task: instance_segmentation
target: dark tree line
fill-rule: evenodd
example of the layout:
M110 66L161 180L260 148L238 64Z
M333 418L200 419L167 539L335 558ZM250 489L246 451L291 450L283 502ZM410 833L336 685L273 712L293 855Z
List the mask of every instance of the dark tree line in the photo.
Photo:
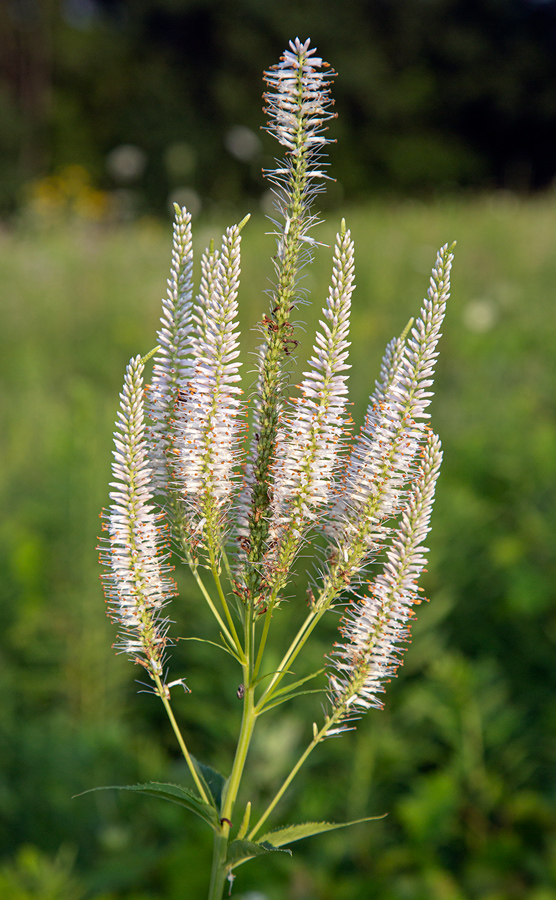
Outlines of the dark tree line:
M335 93L339 118L331 127L339 145L333 151L333 170L345 194L351 197L381 191L424 193L468 187L537 190L549 186L556 172L556 2L552 0L315 0L233 0L5 0L0 6L0 205L5 210L15 207L25 181L75 162L85 165L98 185L111 188L118 179L106 164L109 153L121 144L144 150L144 162L133 186L147 208L160 208L171 189L186 185L207 201L261 192L260 168L274 148L263 134L261 147L252 139L248 153L225 139L240 124L260 136L261 71L275 61L291 36L309 36L338 72Z

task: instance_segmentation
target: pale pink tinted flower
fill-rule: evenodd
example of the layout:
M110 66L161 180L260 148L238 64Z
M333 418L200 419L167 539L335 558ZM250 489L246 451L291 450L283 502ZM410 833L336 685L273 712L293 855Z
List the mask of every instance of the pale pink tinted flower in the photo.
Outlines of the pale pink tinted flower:
M430 518L436 484L442 457L439 439L430 431L420 459L419 476L400 519L399 525L387 551L383 569L370 583L368 593L349 606L340 629L346 643L336 644L329 661L334 670L329 677L329 695L334 708L342 711L341 722L347 721L371 707L381 708L383 704L378 695L385 690L384 684L395 674L401 662L400 656L409 637L408 621L413 615L413 606L419 602L417 581L426 564L427 548L422 545L430 528Z
M349 343L349 323L354 272L353 243L350 232L344 230L337 235L331 285L310 362L311 366L299 386L300 395L283 414L273 468L274 484L271 526L271 541L280 544L287 540L292 530L300 537L306 525L316 518L318 509L324 507L329 501L339 450L346 426L347 380L345 373L350 367L347 363Z
M235 226L228 229L220 253L211 250L204 254L201 262L202 276L200 291L194 313L194 330L191 340L195 363L191 379L180 389L176 414L177 485L185 502L187 516L196 522L196 528L202 534L209 512L217 517L230 499L237 474L241 425L239 418L242 408L240 387L237 319L240 264L240 228Z
M169 599L175 595L175 585L168 575L167 555L164 548L165 532L161 519L152 502L151 470L145 438L145 423L143 401L143 362L139 356L131 360L127 368L114 439L115 445L110 498L113 502L104 517L107 536L101 549L101 559L107 570L103 577L109 616L120 626L116 649L127 654L146 669L153 679L164 679L165 652L169 622L162 612Z
M172 467L173 423L179 387L191 378L193 366L191 339L193 326L192 315L193 286L192 281L193 256L191 222L191 214L184 208L177 207L173 233L172 264L166 298L162 300L163 308L157 339L159 350L154 359L153 373L148 396L148 410L151 423L149 441L155 493L166 496L172 485L173 476Z

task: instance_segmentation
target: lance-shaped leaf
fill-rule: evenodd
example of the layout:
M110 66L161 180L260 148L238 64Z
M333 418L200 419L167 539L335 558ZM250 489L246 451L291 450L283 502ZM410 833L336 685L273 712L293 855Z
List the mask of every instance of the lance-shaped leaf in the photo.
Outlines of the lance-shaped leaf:
M215 810L219 813L222 799L222 794L227 782L227 780L221 773L209 766L200 762L192 756L192 760L206 790L207 794L213 802Z
M158 783L146 783L148 784L129 785L123 786L119 785L105 786L90 789L76 796L81 796L88 793L103 790L122 790L145 794L163 799L181 806L192 812L203 820L214 830L218 832L220 828L219 818L213 806L196 797L191 791L178 785Z
M273 831L266 834L261 837L259 843L265 845L269 845L275 848L280 848L288 844L311 836L365 822L384 818L386 814L379 816L367 817L349 822L341 823L311 822L288 826Z

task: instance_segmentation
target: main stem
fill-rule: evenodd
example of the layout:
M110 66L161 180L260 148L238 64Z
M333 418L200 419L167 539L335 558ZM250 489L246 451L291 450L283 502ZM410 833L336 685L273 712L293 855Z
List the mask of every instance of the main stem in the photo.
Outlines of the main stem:
M261 376L260 420L253 476L251 508L249 518L249 543L248 562L245 578L248 601L245 608L243 657L244 701L242 724L232 771L222 800L220 832L215 835L211 879L208 900L221 900L227 874L226 857L232 815L257 715L254 699L254 681L262 661L271 618L271 607L268 611L258 655L255 646L255 622L258 604L263 604L265 591L262 562L266 552L269 533L269 514L272 497L272 460L274 455L283 391L283 358L296 343L291 337L290 314L296 303L295 294L304 236L307 231L310 207L308 162L307 123L299 112L294 147L288 150L291 166L289 181L283 187L283 196L279 208L285 219L280 241L276 270L278 278L270 317L264 319L265 340ZM295 91L300 111L305 97L303 66L299 66ZM228 626L236 640L233 624L228 618Z
M220 831L214 836L213 856L208 900L221 900L228 871L226 864L227 850L231 825L231 819L240 784L257 715L254 708L254 687L249 684L249 666L244 666L244 676L246 683L241 729L231 774L224 792L221 809Z

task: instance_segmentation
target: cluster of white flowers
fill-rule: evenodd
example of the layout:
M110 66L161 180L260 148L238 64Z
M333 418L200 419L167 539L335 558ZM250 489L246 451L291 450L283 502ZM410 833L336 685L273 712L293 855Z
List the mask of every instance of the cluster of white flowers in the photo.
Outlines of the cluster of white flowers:
M312 368L306 373L299 387L300 396L290 401L290 409L285 410L278 432L273 470L273 490L270 527L270 551L265 558L265 564L278 565L279 571L288 571L298 546L309 524L315 522L319 511L327 505L334 486L334 476L340 460L339 454L346 431L347 377L344 373L348 370L349 323L354 282L354 248L350 233L343 227L336 241L331 287L320 324L322 331L317 334L310 363Z
M407 494L405 488L411 476L413 462L423 439L424 421L430 417L426 411L432 397L431 388L441 326L445 313L453 255L445 245L439 252L431 277L429 290L419 317L406 342L404 338L396 339L388 345L381 367L381 379L370 399L363 428L355 441L345 469L342 486L330 515L328 530L346 559L363 542L372 552L385 534L381 524L402 510Z
M168 576L167 553L165 549L165 528L160 512L154 507L152 494L153 472L149 464L145 432L143 375L144 365L140 357L135 357L128 365L122 393L115 440L112 491L109 496L113 502L105 517L108 536L101 549L101 560L106 567L104 579L109 615L120 627L116 650L129 654L134 661L144 666L153 680L161 685L164 681L165 651L168 641L169 620L161 613L171 597L175 595L175 585Z
M267 129L290 153L297 155L326 146L327 140L322 132L324 122L335 116L328 110L334 102L330 95L329 86L335 74L332 70L323 72L330 67L320 58L315 56L316 49L310 47L310 39L302 43L297 37L284 53L279 63L265 73L265 80L270 90L263 95L266 103L265 113L270 117ZM269 173L272 181L290 175L291 167L283 168L279 165ZM313 171L312 177L324 177L324 172Z
M350 311L354 280L354 247L343 221L334 248L332 281L309 363L295 400L286 396L288 358L297 345L288 315L300 300L299 271L313 242L306 234L315 221L310 208L316 184L326 176L319 162L326 143L324 123L331 118L330 76L308 42L295 41L266 77L270 90L265 96L270 131L286 149L286 160L268 175L276 190L278 252L270 313L259 326L263 336L252 408L251 444L245 446L245 405L240 399L238 304L241 230L247 220L227 230L219 252L211 245L201 259L201 286L194 300L191 218L185 209L176 209L173 256L148 401L149 427L143 422L142 361L133 359L127 371L116 441L114 503L108 514L107 590L112 614L121 624L120 647L148 668L154 680L162 679L168 622L159 615L172 590L165 574L166 560L159 543L162 513L195 572L199 559L213 572L226 620L217 618L236 656L253 649L257 619L266 613L265 638L273 608L279 604L308 531L318 528L328 543L328 561L315 583L312 617L351 597L341 628L344 640L330 655L329 694L332 710L329 734L339 732L356 712L381 703L376 697L396 668L417 593L416 581L425 563L424 546L441 458L439 441L426 425L437 346L448 296L452 253L446 245L439 252L426 298L416 323L388 345L361 431L349 447L346 409ZM383 554L385 564L363 597L356 596L370 562ZM222 560L228 573L230 608L220 577ZM236 551L236 571L231 571L227 553L231 545ZM234 622L250 636L241 647ZM153 509L153 496L159 497L160 513Z
M192 375L191 334L193 327L192 315L193 295L193 257L191 216L188 211L175 206L176 216L173 233L172 263L166 298L162 302L163 309L160 328L157 334L158 350L154 360L148 407L151 421L151 434L150 447L155 493L167 495L172 470L170 466L172 445L172 433L168 425L173 416L179 388L188 383Z
M212 541L221 519L222 509L231 496L240 428L239 415L241 411L239 361L237 321L240 262L240 226L228 229L223 241L221 253L210 249L201 259L202 281L193 316L195 324L191 338L191 351L195 362L191 378L178 392L175 435L175 452L178 456L176 486L187 507L189 520L197 519L196 530Z
M333 707L341 712L339 719L343 724L371 707L381 708L383 704L377 695L385 690L384 685L396 672L401 662L400 656L409 637L408 621L413 615L413 606L419 604L417 581L426 563L426 549L422 544L428 532L435 487L442 457L439 439L429 431L421 454L418 478L403 510L398 528L386 553L386 558L382 571L370 582L368 593L348 608L340 628L346 643L336 645L330 657L332 669L329 679L330 695ZM337 733L346 726L335 724L328 734Z

